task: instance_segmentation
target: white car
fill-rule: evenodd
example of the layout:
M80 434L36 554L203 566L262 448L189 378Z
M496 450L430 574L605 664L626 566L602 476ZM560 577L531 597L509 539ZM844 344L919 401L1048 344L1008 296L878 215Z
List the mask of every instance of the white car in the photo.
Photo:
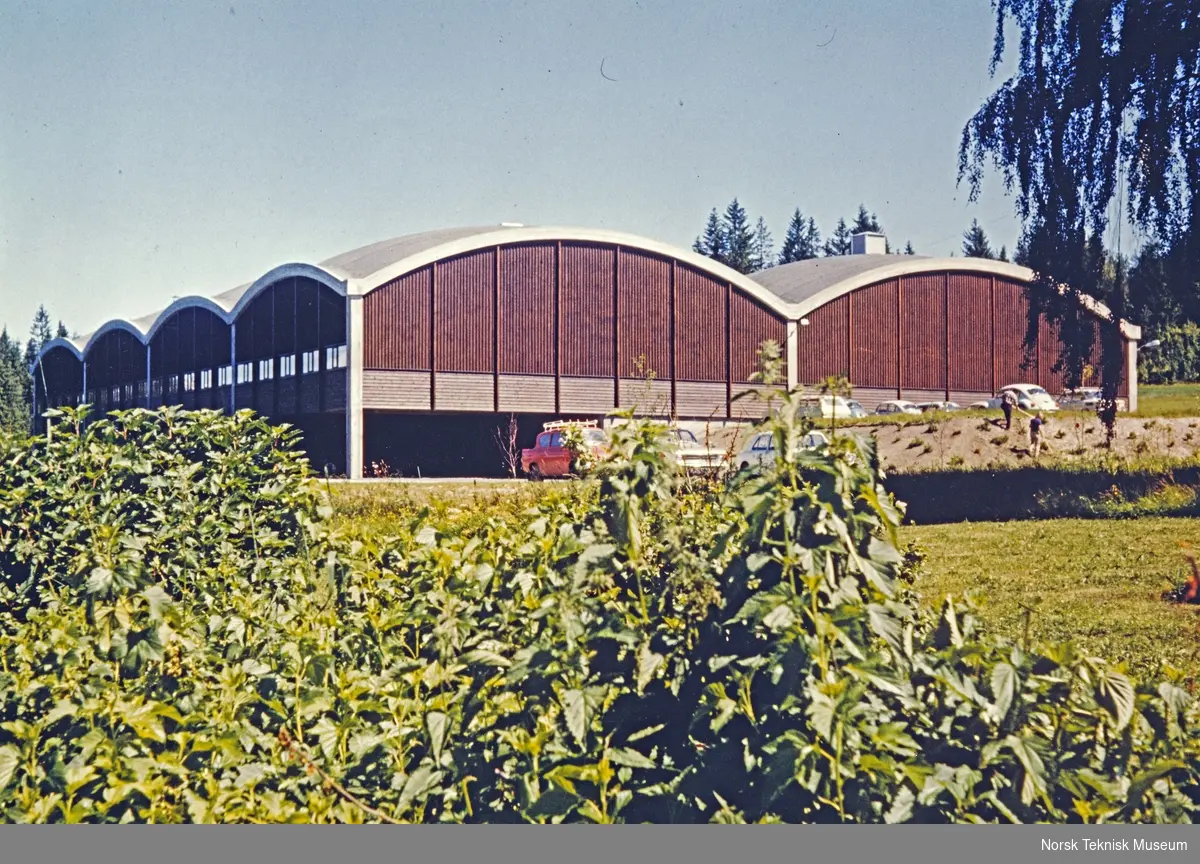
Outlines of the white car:
M935 411L947 412L960 410L960 406L957 403L946 401L921 403L917 406L922 412Z
M851 412L851 417L856 418L864 417L868 416L864 407L857 400L849 400L847 403Z
M775 441L773 433L759 433L754 435L735 460L735 466L743 469L748 467L773 465L776 457ZM807 433L801 440L801 448L811 450L828 445L828 439L822 432L814 430Z
M1073 390L1068 390L1059 397L1058 404L1062 409L1071 410L1094 411L1098 409L1103 390L1099 387L1080 387ZM1125 411L1127 407L1126 399L1117 398L1117 411Z
M667 431L667 450L675 461L688 473L700 473L714 471L721 468L725 455L720 450L702 445L691 431L676 427Z
M879 403L876 408L875 414L880 415L909 414L918 415L922 413L921 409L914 403L904 400L890 400Z
M800 401L799 416L827 419L840 418L850 418L854 416L853 409L850 403L843 396L823 395L803 396Z
M1045 389L1035 384L1011 384L1000 388L1000 394L1001 398L1005 392L1013 392L1017 397L1019 407L1026 409L1026 403L1035 410L1052 411L1057 411L1059 406Z

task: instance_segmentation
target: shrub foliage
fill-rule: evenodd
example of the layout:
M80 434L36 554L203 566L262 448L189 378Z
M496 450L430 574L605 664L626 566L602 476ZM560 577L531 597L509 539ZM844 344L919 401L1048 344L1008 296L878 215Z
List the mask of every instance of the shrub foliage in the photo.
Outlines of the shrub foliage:
M52 439L8 446L0 455L0 811L6 821L151 822L845 822L1192 821L1200 804L1200 744L1193 705L1176 672L1144 685L1067 645L1008 645L977 633L967 602L948 599L936 620L922 620L909 590L912 565L897 548L898 507L884 491L870 441L846 436L819 452L797 448L803 428L786 409L772 425L781 457L775 467L704 488L683 484L652 423L620 425L590 494L548 497L525 514L474 520L466 531L422 510L388 536L335 527L287 432L246 414L120 412L80 429L78 414L63 411Z

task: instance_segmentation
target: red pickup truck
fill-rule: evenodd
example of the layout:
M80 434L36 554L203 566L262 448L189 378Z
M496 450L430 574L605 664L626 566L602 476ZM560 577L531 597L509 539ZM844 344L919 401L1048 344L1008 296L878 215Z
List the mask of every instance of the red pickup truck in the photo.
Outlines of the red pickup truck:
M565 443L565 431L568 426L581 427L584 440L597 458L603 456L605 441L603 432L592 422L565 421L544 424L543 430L537 437L534 447L521 450L521 471L530 479L536 481L546 477L565 477L572 473L572 455Z

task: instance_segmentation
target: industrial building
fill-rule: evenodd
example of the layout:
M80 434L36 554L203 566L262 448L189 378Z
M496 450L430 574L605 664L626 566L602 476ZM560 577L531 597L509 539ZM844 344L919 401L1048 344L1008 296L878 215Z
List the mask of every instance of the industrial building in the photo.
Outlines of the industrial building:
M542 421L555 417L599 417L619 406L687 420L734 422L762 413L748 392L760 344L772 339L784 348L788 385L819 382L829 375L845 375L868 410L881 399L976 401L1020 380L1060 393L1063 381L1053 369L1060 348L1053 326L1043 321L1032 356L1024 351L1029 269L992 260L885 255L881 235L856 235L852 255L797 262L746 275L687 250L615 231L507 225L430 231L362 247L317 264L287 263L221 295L182 297L160 312L137 319L114 319L80 340L56 339L44 345L34 369L37 414L50 407L86 402L99 411L177 404L185 408L250 409L301 428L313 465L356 478L380 461L405 474L493 473L500 466L492 433L517 414L525 444ZM1121 391L1135 411L1138 327L1121 323L1128 356Z

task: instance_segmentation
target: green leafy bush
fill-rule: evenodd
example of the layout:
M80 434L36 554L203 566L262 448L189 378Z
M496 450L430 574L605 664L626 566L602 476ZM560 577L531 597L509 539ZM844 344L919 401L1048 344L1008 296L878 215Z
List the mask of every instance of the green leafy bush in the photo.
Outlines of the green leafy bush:
M1155 335L1162 342L1158 347L1138 353L1138 377L1141 382L1147 384L1168 384L1200 380L1200 326L1192 321L1181 324L1167 326Z
M922 552L896 546L901 510L884 491L872 442L849 435L816 452L798 447L805 428L787 404L771 427L780 459L770 470L739 473L727 486L684 487L653 423L618 425L593 493L550 497L521 514L454 522L421 509L388 534L324 520L302 462L287 450L289 435L250 417L127 412L78 430L69 412L52 440L1 452L0 543L6 575L0 631L0 808L7 821L123 822L466 821L838 822L1191 821L1200 805L1200 748L1191 698L1170 670L1161 684L1143 685L1068 646L1007 645L978 635L967 602L947 599L936 621L919 617L911 583Z

